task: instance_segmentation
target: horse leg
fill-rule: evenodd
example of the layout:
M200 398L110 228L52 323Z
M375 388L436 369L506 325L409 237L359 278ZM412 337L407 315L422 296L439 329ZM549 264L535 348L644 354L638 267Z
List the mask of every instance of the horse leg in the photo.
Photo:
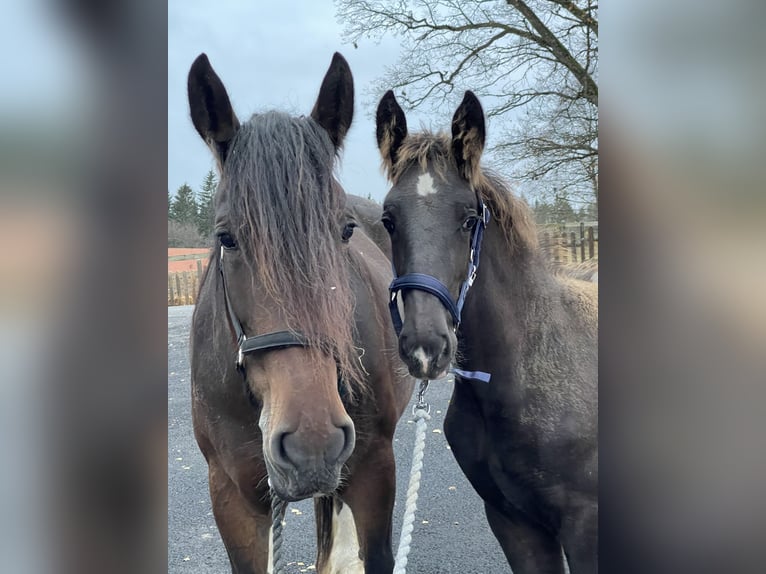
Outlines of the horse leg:
M365 574L364 566L360 556L360 548L354 516L349 506L338 499L333 497L323 497L315 500L315 510L317 529L317 573L322 574Z
M596 505L586 503L563 519L560 535L571 574L597 573L598 569L598 513Z
M238 488L219 465L211 460L209 464L209 483L214 517L228 554L233 574L267 574L271 567L271 529L270 506L266 503L263 513L256 512L251 503L242 496Z
M468 480L484 502L487 519L491 528L515 574L560 574L564 572L564 564L560 544L548 533L521 513L510 506L492 478L487 461L486 431L482 413L472 392L466 384L456 381L449 409L446 415L444 425L445 435L458 464ZM496 508L503 508L502 513Z
M341 496L343 501L337 500L333 517L333 546L326 570L319 570L323 574L392 574L394 561L391 545L392 533L392 517L395 495L395 464L393 450L390 441L382 439L372 443L356 468Z
M514 574L564 574L564 562L561 546L553 535L525 517L519 512L513 510L501 512L485 501L485 511L489 524L505 555Z

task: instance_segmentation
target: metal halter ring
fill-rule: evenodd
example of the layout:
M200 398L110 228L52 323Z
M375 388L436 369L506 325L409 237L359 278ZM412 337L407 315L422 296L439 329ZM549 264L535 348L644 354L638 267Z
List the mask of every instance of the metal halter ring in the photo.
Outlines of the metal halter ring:
M424 395L429 383L429 379L420 379L420 386L418 392L416 404L413 407L412 412L414 416L417 410L425 410L427 414L430 414L431 407L430 404L424 401Z

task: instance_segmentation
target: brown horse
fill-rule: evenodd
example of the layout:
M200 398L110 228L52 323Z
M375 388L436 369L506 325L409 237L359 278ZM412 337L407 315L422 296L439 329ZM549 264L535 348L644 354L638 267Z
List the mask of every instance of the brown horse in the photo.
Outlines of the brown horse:
M515 574L564 573L563 549L572 574L597 573L597 449L597 286L557 273L548 263L537 241L537 232L526 204L512 195L504 181L479 166L485 139L484 115L478 99L468 91L453 117L452 134L408 133L405 116L391 91L382 98L377 111L377 140L392 187L384 202L382 219L390 235L395 270L400 276L391 288L403 297L404 321L392 306L395 325L400 329L399 352L414 377L439 378L455 363L456 380L444 430L457 462L484 501L488 521Z
M387 232L380 219L382 206L374 201L351 194L347 194L346 209L351 220L360 227L363 231L381 250L390 260L391 256L391 247Z
M345 194L333 175L334 161L350 126L353 112L353 81L347 62L336 53L322 84L317 101L309 117L293 117L277 112L258 114L240 125L223 85L203 53L192 65L187 83L193 124L217 159L221 180L215 198L215 227L218 244L202 282L191 331L192 411L196 440L209 465L209 485L215 519L235 573L264 574L270 570L271 495L290 501L314 497L318 537L317 571L392 573L392 515L395 493L395 467L392 443L395 426L411 395L413 380L405 376L395 352L396 340L385 315L386 287L391 278L390 263L363 232L356 233L345 209Z

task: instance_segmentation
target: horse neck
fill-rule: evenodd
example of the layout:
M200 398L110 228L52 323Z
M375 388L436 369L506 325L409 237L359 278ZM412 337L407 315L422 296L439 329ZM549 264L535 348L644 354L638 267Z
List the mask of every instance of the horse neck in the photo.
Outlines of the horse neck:
M510 250L504 232L492 223L485 233L477 279L468 294L463 312L461 333L472 340L479 342L488 338L504 338L506 343L512 345L522 337L527 325L534 323L536 317L555 303L556 285L539 248L519 244Z

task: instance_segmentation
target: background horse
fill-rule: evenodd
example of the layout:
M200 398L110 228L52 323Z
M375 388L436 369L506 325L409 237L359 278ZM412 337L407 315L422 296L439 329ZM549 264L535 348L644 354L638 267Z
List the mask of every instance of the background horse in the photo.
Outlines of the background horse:
M598 259L589 259L584 261L576 263L566 263L554 264L555 271L565 276L583 281L598 283Z
M288 502L314 496L318 538L317 570L323 572L391 573L393 566L391 543L395 475L392 439L396 423L411 396L412 380L398 375L402 370L395 351L396 340L385 318L386 286L391 277L389 261L363 233L355 233L344 208L345 195L332 174L335 157L351 124L353 109L353 81L347 62L336 53L310 117L293 117L277 112L258 114L240 126L223 85L203 53L192 65L187 83L193 124L215 155L221 175L215 202L215 227L218 243L202 282L191 333L192 413L195 436L209 467L209 484L215 518L235 573L266 573L270 568L270 489Z
M380 249L390 260L391 254L391 247L389 238L385 228L381 221L381 216L382 206L372 200L351 194L347 194L346 210L349 216Z
M414 377L434 379L443 375L454 360L461 369L492 374L489 383L457 375L452 400L445 421L445 434L461 468L485 503L487 519L515 574L564 573L563 548L572 574L593 574L597 569L597 286L552 271L539 247L536 230L526 204L512 195L504 182L479 166L485 139L484 115L477 97L467 91L452 120L452 134L408 133L405 116L391 91L382 98L377 111L377 141L392 188L383 203L383 222L390 234L395 271L402 276L415 273L431 276L430 286L441 284L454 302L471 265L480 263L478 275L465 300L462 314L449 312L443 297L420 287L403 289L404 319L399 340L399 352ZM487 223L485 205L491 215Z

